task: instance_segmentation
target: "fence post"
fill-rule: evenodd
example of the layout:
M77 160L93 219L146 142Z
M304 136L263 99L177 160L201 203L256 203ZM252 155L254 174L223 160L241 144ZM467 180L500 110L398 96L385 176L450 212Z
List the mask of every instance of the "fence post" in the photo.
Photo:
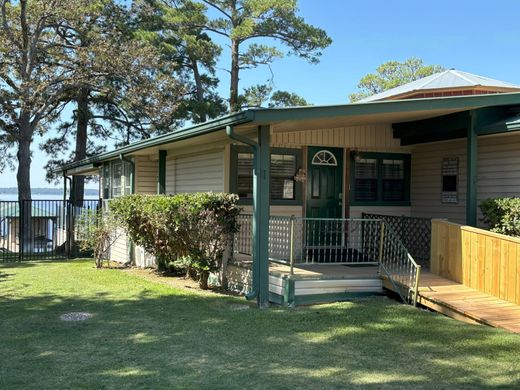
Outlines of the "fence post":
M290 274L293 275L294 273L294 247L295 243L294 236L294 228L295 216L291 214L290 223L290 259L289 257L290 265Z
M413 305L416 306L417 306L418 297L419 289L419 283L421 271L421 267L419 264L417 267L416 274L416 278L414 288L414 292Z
M379 263L382 263L383 257L384 242L385 234L385 224L383 220L381 222L381 226L379 252Z
M23 227L24 215L23 200L19 200L19 215L18 222L19 220L18 244L19 261L20 263L23 259L23 245L24 247L23 240Z

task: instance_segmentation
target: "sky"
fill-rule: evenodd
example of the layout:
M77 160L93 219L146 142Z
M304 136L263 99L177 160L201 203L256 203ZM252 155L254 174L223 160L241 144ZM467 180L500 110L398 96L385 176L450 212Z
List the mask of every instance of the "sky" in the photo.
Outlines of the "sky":
M275 88L294 92L304 97L308 102L318 105L347 103L349 94L356 91L358 80L366 74L373 72L379 64L392 60L403 61L412 56L422 58L426 64L436 64L513 83L520 85L520 24L517 19L520 14L520 0L459 0L426 2L414 0L299 0L300 15L309 23L324 29L334 42L324 50L319 64L312 65L296 57L287 57L272 64ZM31 174L32 187L52 187L45 180L44 166L47 157L38 150L37 144L41 140L36 139ZM241 73L241 87L266 82L271 74L264 68ZM0 187L16 187L16 173L7 171L0 175ZM228 74L219 70L220 85L218 90L226 97L229 89ZM227 57L228 52L224 51L219 65L222 69L228 64Z

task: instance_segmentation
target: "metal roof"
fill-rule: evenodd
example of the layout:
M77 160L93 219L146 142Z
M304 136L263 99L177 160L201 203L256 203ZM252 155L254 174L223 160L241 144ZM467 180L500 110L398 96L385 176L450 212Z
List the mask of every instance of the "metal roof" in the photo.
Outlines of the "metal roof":
M324 126L338 124L342 121L344 125L364 123L368 121L376 121L380 123L392 123L429 118L455 112L487 107L510 105L520 105L520 92L494 94L397 100L382 101L336 105L256 109L252 109L232 114L200 124L141 141L79 161L66 164L59 168L55 173L67 173L75 168L95 165L124 155L128 155L144 149L156 147L223 130L227 126L235 126L246 125L250 126L271 125L281 131L287 131L291 128L303 130L310 125L320 124Z
M381 100L409 93L429 90L479 87L484 87L515 90L520 90L520 85L510 83L453 69L437 73L391 89L365 98L358 101L359 103L363 103Z

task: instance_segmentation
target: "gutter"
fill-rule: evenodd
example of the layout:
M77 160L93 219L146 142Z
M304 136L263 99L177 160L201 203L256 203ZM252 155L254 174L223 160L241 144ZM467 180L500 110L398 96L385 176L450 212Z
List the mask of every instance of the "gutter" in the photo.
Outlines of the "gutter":
M93 164L116 158L119 158L120 154L126 155L142 149L159 146L173 142L191 138L213 132L224 128L228 125L237 125L253 121L255 114L251 111L246 111L229 115L200 124L164 134L159 136L132 143L115 150L107 152L79 161L66 164L59 168L53 172L60 173L73 168L88 164Z
M135 194L135 164L133 160L127 157L121 153L118 158L123 162L129 163L131 167L130 176L130 182L131 194ZM134 257L135 252L134 248L135 248L134 242L128 237L128 244L127 253L129 261L132 265L135 265L135 255ZM123 170L124 173L124 167Z
M248 292L245 296L248 301L258 297L259 290L258 286L259 280L259 272L258 249L259 246L257 242L258 238L258 233L256 230L256 225L255 221L258 217L258 211L254 200L252 231L253 229L253 239L254 237L253 246L253 286L252 291ZM259 148L259 144L254 140L238 134L234 132L234 128L231 124L226 127L226 135L231 139L248 145L253 148L253 166L256 170ZM256 189L254 188L252 193L256 194ZM257 182L252 182L255 187Z

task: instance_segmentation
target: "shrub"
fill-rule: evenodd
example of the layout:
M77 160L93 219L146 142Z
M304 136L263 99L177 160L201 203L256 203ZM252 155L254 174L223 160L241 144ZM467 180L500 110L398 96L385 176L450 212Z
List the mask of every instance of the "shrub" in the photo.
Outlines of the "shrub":
M497 199L487 199L480 204L480 208L483 214L483 222L487 224L491 231L508 235L520 237L520 198L499 198Z
M204 193L180 194L170 196L158 196L132 195L115 199L110 204L110 209L115 218L119 221L126 230L133 241L155 256L159 270L164 270L171 264L181 264L196 271L202 288L207 288L207 280L210 272L217 271L220 267L223 253L231 237L238 229L237 217L240 212L240 208L236 204L238 196L230 194Z
M116 226L110 215L103 215L102 210L87 210L78 217L76 236L79 243L79 246L82 251L92 251L95 260L96 268L102 268L104 259L108 261L108 251L113 242L113 233Z

